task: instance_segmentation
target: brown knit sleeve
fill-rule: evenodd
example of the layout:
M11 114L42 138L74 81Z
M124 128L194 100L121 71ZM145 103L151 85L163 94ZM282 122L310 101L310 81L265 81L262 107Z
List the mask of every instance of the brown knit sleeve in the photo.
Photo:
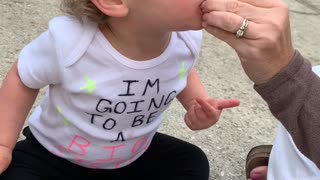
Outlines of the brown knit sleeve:
M272 113L284 126L291 135L295 144L300 151L320 168L320 79L316 74L312 72L311 64L301 56L297 50L293 59L286 69L277 75L272 80L265 84L253 86L255 89L268 104Z

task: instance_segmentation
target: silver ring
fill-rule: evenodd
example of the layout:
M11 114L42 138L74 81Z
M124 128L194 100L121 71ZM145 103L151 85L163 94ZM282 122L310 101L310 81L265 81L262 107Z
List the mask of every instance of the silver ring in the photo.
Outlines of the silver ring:
M236 37L238 38L242 38L243 37L248 26L248 20L246 19L244 19L242 23L242 24L239 29L236 33Z

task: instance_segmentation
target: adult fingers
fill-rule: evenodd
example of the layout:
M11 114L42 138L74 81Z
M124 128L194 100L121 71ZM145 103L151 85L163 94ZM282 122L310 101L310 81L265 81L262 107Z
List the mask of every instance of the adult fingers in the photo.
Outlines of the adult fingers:
M213 11L212 12L206 13L203 16L203 23L204 27L209 26L213 26L218 28L229 32L234 34L238 31L242 24L244 20L244 18L238 15L231 13L227 12ZM260 29L261 31L261 26L252 21L248 21L248 26L245 31L244 37L248 38L249 39L257 39L261 34Z
M280 0L237 0L239 1L250 4L257 7L270 8L278 6L279 4L283 4L284 3Z
M217 11L228 12L236 14L242 17L244 17L248 19L260 17L258 16L264 16L265 14L265 8L256 7L246 3L241 2L237 0L208 0L204 2L203 2L201 6L202 11L205 13L213 11Z
M248 49L250 48L249 44L251 44L248 42L249 40L242 38L241 41L237 38L236 37L234 33L231 33L227 31L211 26L208 26L204 29L214 36L219 39L225 42L230 46L237 51L237 52L243 50Z

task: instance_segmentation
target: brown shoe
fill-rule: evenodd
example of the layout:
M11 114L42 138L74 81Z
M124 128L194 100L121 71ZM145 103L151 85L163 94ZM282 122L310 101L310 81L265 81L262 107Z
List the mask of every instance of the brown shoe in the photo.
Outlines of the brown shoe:
M250 172L255 168L261 166L268 166L268 163L270 154L272 147L272 145L259 145L261 146L257 146L251 149L247 156L246 161L246 167L245 172L246 170L246 175L247 179L250 178Z

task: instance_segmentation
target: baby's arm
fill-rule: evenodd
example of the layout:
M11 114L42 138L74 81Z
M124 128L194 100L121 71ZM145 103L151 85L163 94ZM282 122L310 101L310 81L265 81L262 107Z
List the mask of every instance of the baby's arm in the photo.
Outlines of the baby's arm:
M18 138L23 125L28 114L38 94L39 90L37 89L31 89L25 86L22 82L18 74L17 63L15 63L10 70L7 75L3 82L3 84L0 90L0 174L6 169L11 161L11 154L14 147Z
M217 122L223 109L228 108L234 107L239 105L239 100L228 99L226 100L216 100L209 97L199 78L197 73L196 73L195 69L192 69L188 77L187 84L186 88L176 97L181 103L187 111L184 120L188 127L193 130L198 130L205 129L210 127Z
M187 111L196 101L196 98L207 99L209 98L208 94L201 82L201 81L195 69L193 67L189 75L188 76L187 85L183 91L176 97Z

